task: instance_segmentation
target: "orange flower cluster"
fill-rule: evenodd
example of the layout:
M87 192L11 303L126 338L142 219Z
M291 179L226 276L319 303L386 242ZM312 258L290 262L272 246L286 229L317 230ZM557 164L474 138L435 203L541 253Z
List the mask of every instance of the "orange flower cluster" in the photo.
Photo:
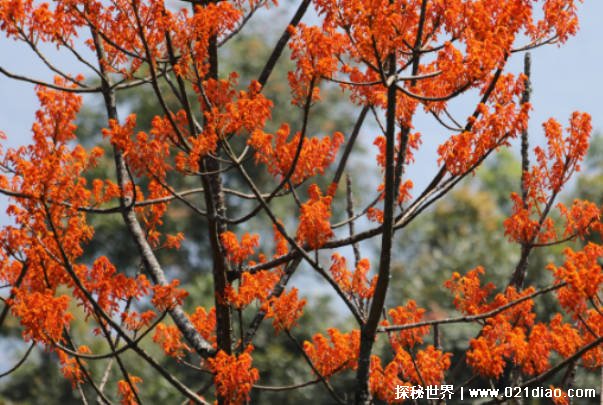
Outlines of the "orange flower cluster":
M132 331L136 331L140 330L143 326L148 326L156 315L155 311L149 310L142 313L138 313L137 311L125 311L121 313L121 319L123 324L126 329Z
M5 32L8 37L19 38L24 31L28 37L34 38L38 41L49 42L54 42L58 44L62 41L70 42L73 37L77 36L76 29L82 25L82 20L75 15L71 10L68 4L61 3L51 8L48 3L38 3L31 0L13 0L0 2L0 28Z
M570 248L565 249L564 253L566 258L565 262L560 268L551 264L546 268L551 271L558 282L565 282L568 284L556 291L560 304L570 313L575 317L579 316L586 311L588 301L594 298L602 288L603 284L603 271L600 262L603 257L603 246L590 242L582 250L577 252Z
M114 265L104 255L95 260L85 280L84 284L89 292L96 295L96 300L99 305L109 316L119 309L121 302L134 298L138 299L142 296L147 294L150 284L148 280L144 275L140 275L135 279L127 277L122 273L118 273ZM76 290L76 295L82 294ZM85 301L84 296L81 301ZM90 303L85 306L89 307ZM93 308L89 308L91 312Z
M372 221L374 222L383 223L383 210L374 207L370 207L367 211L367 218Z
M561 314L555 314L550 322L550 327L551 331L550 338L553 346L560 355L565 358L569 357L579 349L582 343L582 339L578 330L571 325L563 322L563 318Z
M323 196L319 188L315 183L308 188L309 200L301 206L299 223L296 236L297 240L302 243L306 244L312 249L317 249L324 245L333 235L333 232L329 221L331 216L331 206L332 196Z
M451 366L451 361L452 353L444 353L430 344L425 350L419 350L417 353L417 360L416 358L417 368L408 366L409 371L408 373L410 380L416 383L420 383L422 381L427 385L438 385L443 383L445 371Z
M134 393L130 385L127 380L122 380L118 381L118 390L120 395L122 399L120 401L122 405L135 405L139 403L136 397L135 392L138 393L139 387L136 385L142 382L142 378L130 374L129 379L135 391Z
M423 349L418 349L414 355L411 351L414 347L423 343L423 337L429 333L430 326L423 326L387 333L395 357L383 368L381 359L377 356L372 356L369 383L371 391L376 397L388 403L400 403L405 401L395 397L395 386L430 385L443 384L445 371L450 367L452 354L443 352L430 345ZM425 310L416 306L415 301L411 300L405 305L388 310L392 325L405 325L417 323L422 321ZM380 324L385 327L391 324L386 320Z
M485 312L491 309L491 304L487 303L487 299L494 287L491 283L483 287L481 285L480 275L483 275L485 271L481 266L468 272L464 277L455 272L450 280L445 283L445 287L451 290L455 295L454 303L458 310L469 315L473 315ZM470 349L467 353L467 361L478 373L488 375L498 376L503 371L505 363L503 359L506 347L496 340L499 338L503 339L504 335L497 335L509 323L504 322L497 328L490 324L484 328L484 333L476 339L472 339L470 343Z
M447 170L454 174L461 174L473 169L476 164L491 151L501 146L509 145L508 140L515 137L527 127L528 112L531 106L527 103L521 104L513 99L519 99L525 87L525 77L521 75L517 78L512 75L505 75L499 79L493 95L491 97L492 107L482 103L478 106L479 118L472 117L470 121L472 126L470 131L465 131L457 135L452 136L438 148L439 161L444 163Z
M215 309L213 306L208 312L202 307L197 307L194 312L189 318L197 331L201 334L202 337L213 345L216 346L216 318Z
M493 284L489 283L485 286L481 287L480 275L484 275L485 271L483 267L479 266L477 268L470 270L465 276L461 276L458 272L453 273L452 278L445 282L444 286L454 294L454 306L461 312L469 315L473 315L487 311L486 299L494 288Z
M250 345L246 352L239 355L228 355L223 351L219 351L215 357L208 360L211 370L214 374L214 381L217 393L225 400L225 404L239 404L244 403L249 400L249 394L254 384L259 378L259 373L257 369L252 367L252 358L249 352L254 349Z
M254 81L250 84L248 90L236 92L234 88L238 76L233 73L229 79L211 80L204 81L203 97L199 96L202 104L211 103L204 111L205 123L203 130L200 134L188 137L188 141L192 147L191 153L179 152L176 158L176 165L179 170L184 171L188 169L194 172L199 171L201 158L216 151L218 141L234 134L253 133L262 129L271 115L272 102L260 93L261 87L259 83Z
M287 239L285 237L278 229L274 224L273 226L273 235L275 250L274 256L276 257L285 255L289 252L289 248Z
M246 232L243 236L240 243L234 233L230 231L226 231L220 235L220 239L228 260L233 264L237 266L241 265L243 261L247 259L250 256L254 254L254 249L259 246L259 235L256 234L252 235Z
M304 350L312 362L317 371L324 377L327 378L340 371L347 369L356 369L360 345L360 330L354 330L348 333L342 333L337 329L331 328L327 330L330 339L319 333L313 336L312 343L306 340L303 346Z
M370 391L375 398L385 401L389 404L402 402L403 400L396 398L396 386L406 386L411 387L413 384L400 378L402 371L400 363L394 360L387 364L385 368L383 368L380 357L376 355L372 355L371 358L369 384Z
M317 85L323 77L330 78L337 69L338 65L338 55L342 53L346 40L345 36L328 27L326 31L317 26L308 26L300 23L297 28L289 28L292 39L289 44L292 59L296 60L296 72L289 72L289 80L293 95L293 103L304 105L310 91L314 92L311 96L313 100L319 100L318 88L310 88L311 84Z
M478 337L480 338L470 340L470 349L467 353L467 363L479 374L491 377L499 377L503 373L506 363L503 357L505 353L505 347L497 342L489 340L484 337Z
M583 344L590 344L599 336L603 336L603 316L600 310L596 309L589 309L584 316L585 319L583 323L579 324L580 333L582 334L582 338ZM582 357L582 364L586 367L595 370L599 368L603 365L603 349L602 345L599 345L592 350L585 353Z
M418 12L420 8L413 4L403 4L407 1L388 2L384 1L365 2L358 0L345 2L329 0L321 0L316 2L318 12L324 16L323 30L325 42L333 42L357 62L364 60L373 65L378 65L377 57L387 55L402 44L414 42L416 26L419 17ZM433 28L433 19L425 19L427 33ZM332 34L336 30L346 34L344 38Z
M239 2L220 2L216 3L210 3L203 6L195 5L193 15L189 17L187 8L181 8L176 16L167 21L174 30L174 44L177 51L184 56L179 59L177 73L188 78L194 83L197 70L202 77L208 72L209 39L227 32L235 28L237 23L243 15L244 6ZM159 27L159 33L166 30ZM167 11L166 16L172 16Z
M74 387L78 384L84 382L84 372L81 368L86 366L86 362L80 358L79 362L75 357L71 357L62 351L57 351L58 358L61 365L61 371L66 379L72 382L72 387ZM83 354L90 354L91 350L86 346L79 346L76 353Z
M33 135L33 145L7 150L0 160L0 164L11 173L10 181L4 177L0 181L11 192L29 197L15 197L6 211L13 218L15 226L5 228L2 233L3 243L11 249L22 251L32 264L25 283L40 292L45 288L40 266L44 261L52 262L46 249L57 257L61 257L56 238L60 240L64 252L71 261L83 254L82 245L92 237L93 230L86 222L86 215L77 208L88 205L90 194L83 176L84 171L94 165L103 152L100 148L94 148L88 153L79 144L73 147L69 144L75 139L75 127L73 123L81 103L79 96L38 87L37 95L42 107L36 112L36 121L32 127ZM65 284L72 285L68 276L58 263L48 265L49 276L53 275L51 285ZM55 233L50 232L50 220L55 229ZM56 84L65 85L64 81L56 79Z
M497 379L503 372L508 360L512 360L526 375L537 375L550 368L549 358L553 350L563 357L569 357L583 345L594 339L586 326L581 331L562 321L561 314L554 315L549 324L541 323L534 324L535 315L532 309L534 301L527 299L487 319L479 337L471 340L469 349L466 354L468 364L479 374ZM487 287L480 287L479 275L484 272L475 270L462 277L455 274L447 283L447 287L456 293L455 303L462 312L469 314L477 314L491 311L514 302L534 292L533 287L518 293L513 287L508 287L504 294L498 294L488 303L487 298L492 289ZM558 290L561 305L567 305L570 312L576 310L575 301L569 300L571 290L574 298L585 292L574 290L571 284ZM596 349L583 356L584 364L600 365L603 358ZM565 276L575 284L576 278L572 278L566 269L552 269L562 281ZM588 262L587 255L570 255L571 259L576 261L576 265L581 266L580 260ZM595 317L591 319L592 323L600 321L600 315L595 315L596 311L583 312ZM582 295L580 307L586 309L583 301L587 298ZM601 253L591 250L590 253L601 257ZM596 276L595 281L601 283L601 277ZM600 276L602 271L599 266L598 271ZM571 266L566 263L571 272Z
M178 328L174 325L166 325L161 323L156 326L154 335L153 336L153 341L161 346L166 355L177 358L178 359L184 356L184 352L191 350L188 346L182 342L182 334Z
M565 217L566 223L564 227L565 231L563 235L565 237L569 237L575 235L582 237L590 233L591 229L601 223L601 209L597 207L597 205L589 201L575 199L569 209L562 203L557 204L560 214Z
M228 302L238 309L243 309L256 299L261 303L265 302L280 277L280 271L270 271L266 270L253 273L244 272L241 277L237 291L230 283L226 288L225 295Z
M178 233L173 235L169 234L165 234L165 239L163 245L164 248L169 249L179 249L183 240L184 240L184 234L181 232Z
M273 318L273 326L276 332L277 333L283 330L289 331L296 325L297 321L303 313L303 309L307 301L306 299L298 299L298 289L293 287L289 293L283 292L279 297L272 297L266 301L262 308L266 313L266 318Z
M429 326L423 326L415 328L403 330L389 335L391 345L396 352L404 348L412 349L415 345L423 343L423 336L427 335L430 329ZM417 323L422 321L425 311L423 308L419 308L414 300L409 300L405 306L400 306L389 310L388 313L391 318L391 323L395 325L403 325ZM385 325L389 324L387 321L382 323Z
M591 117L588 113L575 112L571 115L569 128L565 128L569 135L563 137L561 125L552 118L543 125L547 142L547 151L537 147L535 151L538 162L538 171L532 173L532 177L542 177L532 180L530 184L534 189L539 185L543 188L547 188L554 192L558 192L567 181L573 172L580 169L579 163L584 159L588 149L590 135L592 130ZM538 196L536 189L534 199Z
M170 144L178 143L174 140L176 136L167 118L155 117L152 121L152 130L148 133L140 131L134 137L134 132L136 125L136 115L130 114L122 126L115 120L109 120L109 127L102 130L104 136L108 138L114 146L120 150L133 174L139 177L145 176L149 179L147 199L159 199L170 196L170 191L163 186L168 172L173 169L170 163ZM146 228L149 242L155 246L159 246L160 233L155 229L163 223L162 219L168 207L168 203L159 203L135 209L142 217L142 221ZM106 190L101 198L102 182L98 180L94 182L93 194L97 203L106 202L122 193L110 182L105 181ZM182 131L186 130L186 116L183 110L173 115L173 119ZM133 184L127 183L124 187L125 196L133 198ZM136 187L136 198L140 200L144 199L142 190Z
M545 243L553 241L558 238L554 222L550 217L541 222L540 217L545 208L557 195L564 184L568 181L572 174L580 169L579 163L583 160L588 148L588 140L592 129L590 116L584 113L574 112L570 120L570 124L567 129L568 135L564 138L561 125L552 119L543 124L547 141L547 151L537 146L535 150L537 161L529 173L525 173L525 181L524 186L529 194L525 204L517 194L512 194L513 208L511 216L504 221L505 233L511 240L529 244L534 242ZM569 213L565 206L561 204L557 206L567 221L566 231L573 232L579 235L584 235L588 229L600 216L600 211L589 203L575 201Z
M92 187L91 191L93 199L91 202L94 206L103 204L113 199L118 198L121 194L119 186L112 181L107 179L103 180L99 179L94 179L92 182Z
M301 134L297 132L289 142L290 130L288 124L283 124L277 131L275 135L259 130L254 131L248 140L248 144L256 150L256 163L262 163L266 165L270 173L275 176L285 177L291 170L294 163L296 164L290 179L295 186L301 183L310 177L324 173L327 167L334 161L337 152L344 139L343 134L336 132L330 137L326 136L321 139L317 137L303 138L297 161L295 160L299 147Z
M578 23L576 1L546 0L543 5L544 17L535 28L536 32L541 32L554 33L561 43L565 42L571 36L575 35L578 29ZM543 37L541 33L539 37Z
M181 305L184 299L188 296L188 292L182 289L176 288L181 284L179 280L176 279L165 285L154 285L152 289L154 293L153 297L151 301L154 306L161 311L165 311L170 309L177 305Z
M413 356L408 352L402 349L397 349L393 360L384 369L380 358L375 355L371 357L371 367L369 385L371 392L378 398L389 403L400 403L405 401L395 397L396 389L396 385L405 386L419 385L423 386L443 384L445 371L450 367L452 354L443 352L430 345L426 349L417 351L416 358L413 362Z
M337 253L334 253L331 258L332 260L332 264L329 270L333 276L333 278L344 292L351 296L354 295L361 299L367 299L372 297L374 293L374 290L378 276L374 276L370 283L368 280L367 275L370 270L370 263L368 259L361 259L358 263L356 269L351 273L347 268L346 259Z
M511 198L513 205L512 215L504 221L505 233L510 240L524 243L528 243L538 237L538 241L545 242L554 239L555 235L554 229L554 225L551 220L547 218L546 222L541 225L537 219L532 217L530 209L524 207L524 203L520 195L516 193L511 193ZM542 230L539 235L541 228Z
M108 138L113 145L123 152L126 157L128 164L134 175L139 176L145 175L150 178L157 177L163 180L170 169L169 160L170 153L169 142L172 136L173 131L166 120L156 116L152 121L152 128L149 134L141 131L134 136L134 132L136 127L136 114L130 114L122 125L112 118L109 122L109 127L102 130L103 136ZM174 118L183 128L186 121L184 111L180 111Z
M69 324L73 317L67 310L69 305L70 300L68 296L64 295L55 298L53 291L48 289L40 292L25 291L19 288L13 288L14 298L9 303L12 313L20 319L20 323L24 327L23 332L23 338L27 341L31 340L49 345L55 342L63 342L63 328L69 328Z

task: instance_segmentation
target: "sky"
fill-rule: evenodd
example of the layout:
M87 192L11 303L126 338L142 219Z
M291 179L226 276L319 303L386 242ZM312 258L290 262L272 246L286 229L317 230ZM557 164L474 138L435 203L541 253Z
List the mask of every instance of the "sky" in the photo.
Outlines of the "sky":
M542 141L541 123L553 116L565 126L571 113L576 110L588 112L592 115L594 131L603 131L603 104L600 99L603 94L603 76L601 72L603 64L603 26L601 22L603 18L603 1L595 0L585 0L579 8L580 24L580 32L561 47L549 46L532 51L532 102L534 109L531 114L530 129L533 144ZM4 143L4 147L12 147L28 143L30 137L30 130L37 104L33 85L12 80L0 75L0 129L9 137ZM0 38L0 65L14 72L47 80L51 79L53 75L38 62L32 52L24 46L5 39ZM417 163L408 171L418 188L429 182L430 174L434 173L435 148L442 138L442 130L432 122L426 121L417 123L417 129L423 133L424 149L417 157ZM48 49L49 56L57 65L75 73L79 73L77 64L70 56L67 60L64 54L58 54L52 49ZM510 61L511 71L518 72L522 70L523 54L514 54ZM6 200L0 196L0 224L6 223L3 213Z

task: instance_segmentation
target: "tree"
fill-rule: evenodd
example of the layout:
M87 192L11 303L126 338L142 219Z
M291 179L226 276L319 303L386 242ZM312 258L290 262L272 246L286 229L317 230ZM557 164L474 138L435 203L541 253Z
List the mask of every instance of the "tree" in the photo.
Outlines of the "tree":
M205 230L205 218L181 206L169 210L163 218L162 231L169 233L183 232L187 238L179 250L161 250L157 252L159 259L174 277L178 277L182 287L195 299L197 305L210 306L211 292L207 266L199 266L200 259L208 256L209 245ZM21 367L0 385L0 399L17 400L19 404L43 403L48 404L79 403L69 381L64 380L51 353L41 353L37 350L30 355L27 367ZM128 253L133 249L127 231L121 225L119 216L96 215L87 218L95 232L80 260L90 265L100 255L106 256L117 268L127 272L137 267L137 258ZM268 17L260 15L246 25L244 34L233 38L221 59L222 69L229 71L236 70L243 82L250 82L261 68L261 56L269 54L268 44L274 41L272 33L265 31L264 24ZM261 329L255 339L254 363L257 368L268 370L263 364L271 364L271 358L279 359L284 369L272 369L262 374L263 385L284 386L293 379L303 380L307 373L307 365L295 361L298 355L296 346L270 336L272 331ZM111 172L110 142L102 137L101 131L106 120L98 105L91 103L82 107L76 121L78 142L87 147L102 145L106 152L84 177L90 182ZM120 103L137 115L138 129L146 132L151 129L149 124L154 116L161 114L161 106L153 104L153 90L145 87L136 87L120 93ZM289 95L278 87L286 85L287 71L293 68L292 62L276 64L272 76L272 80L262 92L275 103L271 112L273 122L278 122L289 113ZM137 369L137 359L125 357L122 361L126 367L134 367L137 375L145 381L145 399L150 403L178 402L178 394L153 377L153 370ZM326 114L325 105L335 106L339 98L339 89L335 88L322 92L329 102L314 108L312 123L317 132L324 132L328 127L349 125L353 112L340 108L341 113L336 120ZM306 312L298 330L315 331L328 328L323 318L313 314L330 314L330 300L321 295L311 298L312 309ZM321 387L311 386L302 390L292 391L272 391L268 394L271 401L285 400L289 404L304 403L322 398ZM80 326L77 317L70 325L71 336L77 341L84 339L90 342L86 328ZM171 186L177 189L194 188L196 178L173 177ZM14 319L6 325L1 336L14 336L21 333ZM240 215L253 206L238 201L229 211L231 215ZM184 380L198 378L197 370L182 369L178 377ZM271 177L256 169L253 177L260 186ZM46 381L53 379L52 387L71 395L68 399L49 391ZM27 344L15 344L15 359L27 349ZM96 371L102 375L107 366L103 364ZM278 212L279 207L277 199L271 206ZM307 339L312 336L305 333L298 339ZM158 358L159 362L167 362L170 358ZM269 233L260 237L272 238ZM274 22L274 14L269 17Z
M316 26L301 23L312 2L303 0L257 75L257 80L242 81L237 73L220 71L220 57L258 11L271 12L278 5L263 1L195 1L174 5L158 1L55 1L52 6L19 0L0 1L0 27L10 38L26 43L57 76L53 84L0 69L4 75L36 84L40 107L32 128L33 144L3 152L0 191L12 199L7 212L15 222L1 230L0 277L8 292L0 323L13 316L20 324L23 339L56 354L63 372L82 397L110 404L118 393L123 403L145 402L145 385L131 359L135 358L183 397L195 403L206 403L209 396L224 404L267 399L271 391L300 389L313 384L322 384L327 402L401 402L404 387L463 383L457 375L470 373L470 384L528 387L552 382L567 390L577 368L596 369L602 366L601 263L603 248L594 238L578 249L566 248L564 262L545 266L554 280L547 287L525 276L533 253L602 231L599 206L585 199L563 204L555 201L586 155L591 128L589 114L574 112L566 130L553 118L542 124L548 145L529 154L527 123L530 108L529 57L524 74L511 74L506 67L510 54L553 43L562 43L577 30L576 6L572 0L523 1L519 0L315 1ZM389 296L394 241L433 206L500 149L521 139L520 188L510 196L509 213L500 231L516 245L517 261L506 271L506 284L487 283L483 265L450 274L442 280L460 317L448 312L426 319L426 311L407 297ZM211 267L211 282L187 292L160 253L191 242L184 233L173 233L164 225L169 212L184 209L196 215L211 248L187 272L187 276ZM304 308L314 308L290 282L295 274L313 270L337 295L356 323L348 330L332 321L328 330L301 341ZM424 190L416 191L406 172L422 139L413 122L420 107L441 123L448 136L438 149L438 172ZM348 176L350 156L363 147L360 135L365 121L372 118L381 133L372 139L379 150L374 160L382 178L373 198L357 210L353 195L355 176ZM308 378L285 387L264 386L261 378L286 359L271 357L266 369L255 368L266 329L298 351L297 361L307 364ZM100 95L107 118L101 132L112 148L106 152L77 138L75 122L82 103L81 92ZM117 216L130 241L130 265L109 260L105 252L120 247L89 245L95 231L90 216ZM341 86L341 97L359 110L355 125L314 136L313 116L320 107L337 116L340 110L320 97L332 86ZM295 65L288 76L291 106L287 117L272 118L274 103L264 92L287 45ZM142 125L135 113L119 118L120 92L135 87L148 87L161 112ZM42 52L41 43L51 44L80 61L99 83L57 68ZM465 343L464 355L455 357L442 346L441 329L469 323L479 328ZM452 117L449 105L472 100L477 92L480 98L467 118ZM76 342L70 326L75 317L97 336ZM361 254L360 242L378 240L378 257L372 262ZM558 311L542 311L536 323L536 304L554 294ZM107 152L113 161L113 171L94 172L95 166ZM117 364L102 374L94 364L109 362ZM533 10L535 3L543 8L541 20ZM171 361L157 361L158 350ZM273 243L259 242L271 232ZM106 388L109 379L116 380L112 391Z

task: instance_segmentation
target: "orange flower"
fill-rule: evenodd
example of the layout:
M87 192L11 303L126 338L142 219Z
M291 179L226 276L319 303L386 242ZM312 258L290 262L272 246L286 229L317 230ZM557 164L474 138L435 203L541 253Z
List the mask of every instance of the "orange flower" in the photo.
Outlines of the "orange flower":
M571 313L576 316L582 313L586 310L588 300L595 296L603 284L603 272L599 262L603 256L603 246L589 242L582 251L576 252L570 248L565 249L566 262L561 266L557 267L551 264L546 268L553 272L555 279L560 282L567 282L568 285L557 290L557 295L562 306Z
M503 372L506 363L503 358L505 347L489 340L483 337L478 337L480 338L470 340L470 349L466 352L467 359L467 363L478 373L484 376L498 378Z
M256 299L263 303L266 299L280 278L280 272L264 270L252 274L247 272L242 273L237 291L233 286L229 284L226 289L226 297L229 303L239 309L243 309Z
M561 395L552 397L552 400L555 405L569 405L570 403L569 399L566 392L550 384L549 389L554 391L557 390L561 390Z
M213 306L208 312L202 307L197 307L194 313L189 317L191 321L194 326L204 339L211 343L215 346L216 342L216 318L215 309Z
M423 342L423 337L429 333L430 328L429 325L415 328L408 329L393 333L390 338L391 343L394 350L397 351L403 348L411 348ZM388 313L391 318L394 325L402 325L416 323L421 321L425 312L424 308L418 308L414 300L409 300L405 306L400 306L389 310Z
M219 236L229 261L236 265L240 265L245 259L254 254L254 249L259 246L259 235L256 234L252 235L245 233L242 238L240 243L239 243L235 234L230 231L226 231Z
M155 307L161 311L169 310L176 305L181 305L183 301L188 295L187 291L177 288L180 283L179 280L175 279L170 284L164 285L156 285L152 287L154 295L151 301Z
M252 359L250 352L254 348L250 346L247 351L239 355L229 355L220 350L214 358L208 360L211 370L214 374L214 381L217 393L224 399L226 404L240 404L249 401L249 394L254 384L259 378L259 373L257 369L252 367Z
M484 157L493 150L501 146L509 144L509 139L518 135L527 125L527 112L530 105L512 101L513 96L518 100L521 95L525 81L524 77L515 78L510 75L499 80L495 93L491 99L495 100L499 98L499 102L494 101L492 106L485 104L480 104L477 110L480 115L471 118L471 130L452 136L444 143L438 147L439 161L445 163L446 169L453 174L460 174L472 169Z
M185 351L189 351L190 349L187 345L182 342L182 334L178 328L174 325L168 326L160 322L156 327L153 337L153 341L161 346L166 355L177 358L183 357Z
M298 290L293 287L289 293L283 293L278 297L271 297L262 308L266 311L266 318L274 318L273 323L273 327L277 333L282 330L291 330L303 313L303 308L307 302L306 299L299 300L297 296Z
M322 376L327 378L331 376L335 373L347 369L355 369L357 366L358 355L360 346L360 330L354 330L345 334L334 328L327 329L329 336L330 344L325 336L319 333L313 336L312 343L305 341L303 346L306 353L313 363L317 370Z
M575 234L581 237L585 236L593 225L596 225L601 218L601 210L592 202L581 200L574 200L569 210L563 203L556 204L562 216L566 218L565 232L564 236L570 236Z
M137 399L135 394L126 380L119 380L118 383L118 390L122 398L121 400L121 404L126 405L136 405L139 403ZM137 384L141 383L142 379L136 376L130 375L129 378L130 382L131 382L135 392L138 393L138 389Z
M140 298L148 292L150 283L144 275L140 275L136 278L130 278L121 273L117 273L117 270L107 257L101 256L94 261L85 281L85 286L89 292L97 295L97 302L108 314L112 314L119 309L120 301L135 298ZM86 308L91 311L90 304L86 304ZM86 301L83 297L81 301Z
M126 329L133 331L139 331L143 326L148 326L156 315L156 313L152 310L148 310L141 314L135 311L124 311L121 315L121 319Z
M535 238L539 229L539 224L538 220L531 218L530 210L523 207L523 202L520 196L516 193L511 193L511 198L513 202L513 212L511 216L504 221L505 233L511 241L516 241L522 243L528 243Z
M482 287L479 279L480 275L485 273L484 267L479 266L471 270L464 276L459 275L461 274L455 272L450 280L445 282L444 286L450 290L455 294L454 304L458 310L469 315L477 314L485 310L486 299L494 288L494 284L490 283Z
M588 147L591 128L591 119L589 115L584 113L574 112L570 120L570 125L566 130L569 134L564 137L561 125L552 118L543 124L547 142L547 148L535 147L536 163L532 166L531 171L524 173L524 182L523 186L527 193L526 201L522 200L516 193L512 193L513 207L511 216L504 221L505 233L512 240L522 243L545 243L554 241L558 238L554 222L551 218L541 218L544 209L560 191L574 173L580 169L580 163L585 157ZM575 234L582 236L588 232L588 228L594 225L600 217L600 211L597 207L585 202L575 201L570 211L562 204L558 204L559 211L566 218L565 237Z
M273 227L274 236L275 250L275 257L282 256L288 253L289 249L288 242L284 236L277 228L274 224Z
M332 260L332 264L329 270L331 273L335 282L339 285L342 290L348 293L351 293L352 289L351 281L352 275L347 269L346 259L342 256L337 253L334 253L331 258Z
M264 163L272 175L283 177L289 173L297 155L301 134L297 133L289 142L290 129L288 124L283 124L277 131L275 135L268 134L260 130L253 131L247 143L256 150L256 163ZM330 137L320 139L316 137L304 138L290 181L295 185L299 184L314 175L323 174L328 166L334 161L337 152L344 139L342 133L336 132Z
M377 276L375 275L369 284L367 274L370 270L370 263L368 259L364 258L359 260L356 268L353 274L352 279L352 290L362 299L367 299L371 298L374 294L375 288L377 281Z
M563 357L566 358L572 355L575 351L579 349L582 344L582 339L577 329L576 329L569 324L562 322L562 314L555 314L550 323L550 335L552 348Z
M444 353L430 344L426 349L418 351L416 357L416 368L412 365L407 367L406 372L410 379L412 381L418 384L435 385L443 384L445 371L451 366L451 361L452 353ZM418 373L420 373L420 379Z
M296 237L301 243L305 243L312 249L317 249L326 243L333 235L329 220L331 216L331 203L332 197L328 196L323 196L317 185L313 184L308 188L309 201L301 205L300 220Z
M373 207L369 207L367 211L367 215L368 219L374 222L383 223L383 211L380 209Z
M41 292L27 291L17 288L13 288L14 298L10 302L10 306L14 315L20 318L20 323L24 327L23 336L26 341L32 340L50 345L54 342L63 342L63 328L68 328L73 316L67 309L70 301L69 297L65 295L59 297L55 297L52 291L48 289Z
M56 350L61 366L61 371L66 378L71 381L73 389L78 384L85 382L84 374L84 370L81 369L87 364L84 360L80 359L78 364L78 360L74 357L71 357L61 350ZM77 350L78 353L83 354L90 354L91 350L86 346L80 346Z
M581 333L583 337L583 343L588 344L592 343L597 338L593 335L599 336L603 336L603 315L596 309L590 309L586 312L584 323L579 324ZM599 369L603 364L603 348L601 344L584 354L582 357L582 364L589 369Z
M551 335L545 324L537 324L532 329L529 337L526 342L526 350L520 353L517 349L515 345L511 345L514 348L516 360L515 361L521 365L523 372L529 375L535 375L545 372L550 366L549 359L550 351L552 347Z
M180 232L174 235L166 234L165 237L164 247L170 249L179 249L183 240L184 240L184 234Z
M401 204L410 200L411 200L412 196L411 197L410 191L414 186L412 180L406 180L400 184L397 201L398 204Z
M336 70L338 65L337 55L342 52L343 48L347 41L344 35L326 27L310 26L304 24L300 24L295 29L290 28L292 39L289 44L292 51L292 57L296 62L297 71L289 73L289 80L294 96L294 102L299 105L304 105L310 89L309 86L312 81L315 86L319 80L324 77L331 77ZM318 100L318 94L313 94L313 100Z
M400 379L400 375L402 374L402 367L395 359L388 364L384 369L382 365L381 360L378 356L372 354L371 358L369 382L369 388L371 393L378 399L385 401L389 404L403 402L403 399L396 398L396 386L405 386L412 387L411 383Z
M374 288L376 284L377 276L374 276L371 282L368 281L367 274L370 270L370 262L366 259L361 259L353 273L347 270L347 266L346 259L335 252L332 256L332 264L329 270L332 274L334 279L345 293L352 295L355 295L362 299L370 298L374 293Z

